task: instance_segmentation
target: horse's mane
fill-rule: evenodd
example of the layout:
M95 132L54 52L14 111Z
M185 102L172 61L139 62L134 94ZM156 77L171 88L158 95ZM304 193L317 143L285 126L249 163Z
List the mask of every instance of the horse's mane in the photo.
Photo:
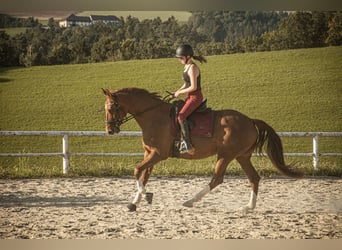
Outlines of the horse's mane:
M150 92L144 89L139 88L135 88L134 87L130 88L124 88L118 91L115 92L118 94L131 94L143 96L147 96L157 100L161 100L161 96L156 92Z

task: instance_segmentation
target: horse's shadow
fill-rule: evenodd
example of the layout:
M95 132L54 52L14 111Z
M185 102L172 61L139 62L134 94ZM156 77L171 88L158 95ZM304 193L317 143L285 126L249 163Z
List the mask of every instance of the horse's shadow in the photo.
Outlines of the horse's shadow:
M7 78L0 77L0 83L6 83L12 81L11 79Z
M77 196L55 197L47 197L35 196L31 195L27 196L17 193L2 193L0 196L0 207L6 207L4 208L15 207L90 207L100 205L121 205L127 203L125 200L118 198L114 197L98 196Z

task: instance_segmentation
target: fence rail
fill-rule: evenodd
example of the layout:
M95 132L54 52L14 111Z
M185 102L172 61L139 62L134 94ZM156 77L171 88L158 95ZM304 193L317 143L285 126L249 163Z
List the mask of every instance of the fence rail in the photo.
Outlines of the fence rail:
M69 158L72 156L130 156L128 157L137 156L143 156L143 153L105 153L69 152L69 136L108 136L106 132L92 131L0 131L0 136L62 136L62 152L48 153L0 153L0 157L21 157L44 156L46 157L59 156L63 157L63 173L66 174L68 173L69 163ZM307 153L284 153L285 156L313 156L313 166L316 171L319 166L319 156L342 156L342 153L319 153L319 137L342 137L342 132L278 132L277 134L282 137L313 137L313 152ZM123 131L113 136L124 136L137 137L142 136L142 133L137 131ZM254 154L255 157L260 155Z

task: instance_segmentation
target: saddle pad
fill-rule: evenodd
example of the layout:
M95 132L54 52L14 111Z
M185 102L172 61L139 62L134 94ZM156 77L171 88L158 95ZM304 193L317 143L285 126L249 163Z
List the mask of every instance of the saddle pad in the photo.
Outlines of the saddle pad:
M209 112L198 113L194 113L187 119L191 122L188 123L192 123L190 126L190 136L203 137L212 137L213 127L213 112L211 111Z

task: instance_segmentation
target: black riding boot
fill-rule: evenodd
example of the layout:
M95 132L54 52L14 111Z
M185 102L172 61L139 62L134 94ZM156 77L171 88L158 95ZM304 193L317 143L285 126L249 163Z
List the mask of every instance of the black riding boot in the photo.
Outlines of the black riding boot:
M189 151L193 149L193 148L190 142L189 127L186 119L180 123L181 131L181 141L180 145L179 150L181 154L187 153Z

